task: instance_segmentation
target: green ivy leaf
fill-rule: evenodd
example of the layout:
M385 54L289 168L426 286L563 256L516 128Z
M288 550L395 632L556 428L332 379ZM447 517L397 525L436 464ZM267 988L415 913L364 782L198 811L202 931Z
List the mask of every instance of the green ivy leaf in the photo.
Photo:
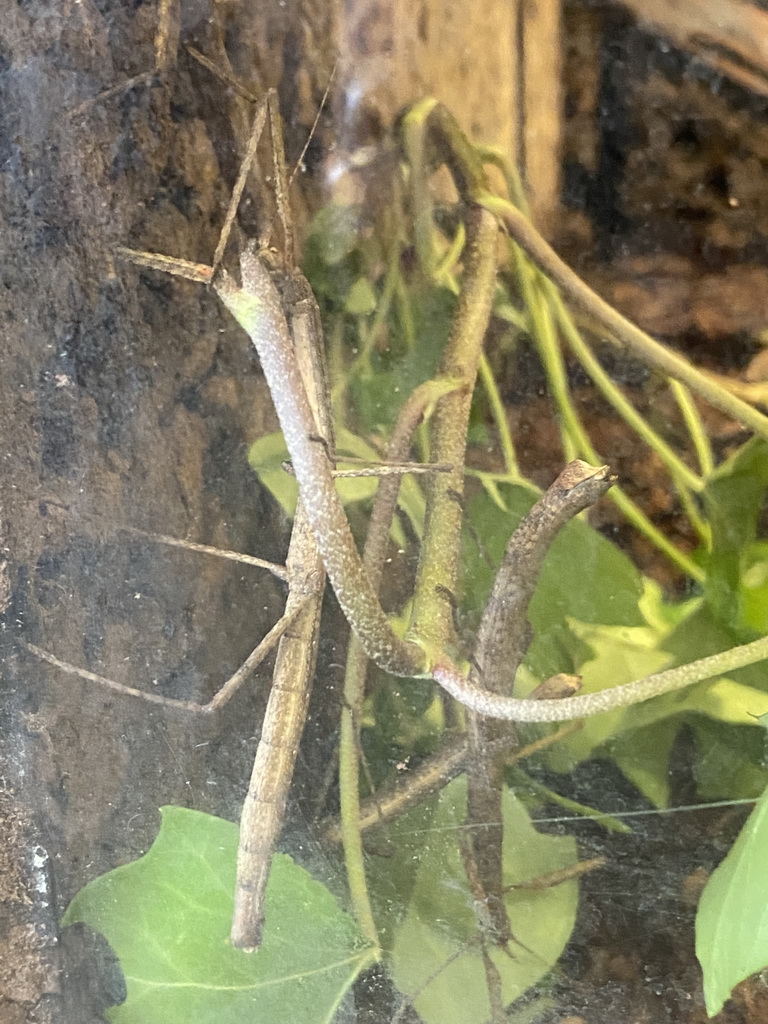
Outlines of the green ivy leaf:
M747 626L741 593L743 562L746 548L755 540L758 517L761 513L768 484L768 443L760 438L754 438L740 448L712 474L704 493L704 502L708 520L712 529L712 551L707 560L707 575L704 588L705 594L716 619L736 632L743 632Z
M275 432L263 436L249 446L248 453L248 461L261 483L272 495L289 518L294 518L298 496L298 485L296 479L282 467L284 462L289 461L290 457L281 432Z
M649 799L665 803L668 790L668 758L672 739L680 724L675 724L672 737L664 733L644 750L632 738L635 733L645 733L646 727L655 727L675 710L674 700L678 695L674 694L632 707L620 708L586 719L581 730L554 746L547 756L548 765L557 772L566 773L608 743L607 752ZM664 636L654 628L595 625L568 619L571 634L582 641L587 654L577 667L584 683L580 692L588 693L619 686L661 670L670 664L671 657L662 647Z
M680 728L680 719L672 717L629 731L610 743L608 748L611 757L623 773L654 806L662 808L669 806L670 786L669 763L674 743Z
M746 686L727 677L723 677L703 688L697 688L695 707L699 711L721 721L737 725L760 725L760 719L768 715L768 694L751 686Z
M370 353L370 363L364 371L354 373L349 384L349 395L361 421L367 430L388 434L395 421L402 401L419 385L435 378L448 334L455 305L455 296L446 289L428 287L413 296L413 303L407 306L410 316L405 313L400 304L394 304L388 323L386 349L377 349Z
M682 725L688 723L701 738L702 765L711 764L714 769L704 768L701 783L721 780L717 796L742 795L742 785L748 785L747 795L754 795L755 777L760 791L765 777L757 767L753 744L743 740L735 745L731 734L730 773L735 786L737 772L742 773L738 790L723 787L725 765L714 768L714 753L703 738L708 733L705 717L724 723L751 728L759 725L758 716L768 712L768 693L724 676L632 706L619 709L586 720L581 731L554 747L546 759L554 771L567 772L602 746L623 772L655 806L666 806L668 794L668 762L674 739ZM571 632L582 640L592 654L579 667L585 693L621 685L663 669L672 664L683 664L709 653L727 649L732 644L711 625L711 613L706 607L693 614L671 634L657 628L606 627L569 621ZM765 674L762 666L751 666L739 672L740 677L758 681ZM701 626L709 621L711 628L706 640L700 636Z
M426 1024L479 1024L490 1017L484 965L476 940L477 931L472 896L465 874L456 837L466 826L466 778L456 778L433 800L405 814L385 830L393 846L393 856L371 865L384 942L391 948L393 979L402 993L416 997L415 1006ZM512 942L511 955L494 948L490 953L501 977L505 1001L512 1002L544 976L557 961L574 927L579 885L571 881L544 890L512 889L505 899L514 935L520 944ZM503 793L504 849L504 885L526 881L570 865L578 858L574 839L538 834L521 802L506 788Z
M768 827L768 789L761 797L729 853L710 878L701 896L696 919L696 952L704 974L704 991L707 1011L711 1016L719 1012L737 984L768 964Z
M743 570L740 582L741 611L745 625L760 635L768 634L768 545L764 542L756 542L745 549L742 559Z
M595 625L568 618L568 624L573 635L582 641L591 653L581 664L578 670L582 678L581 694L613 688L654 673L669 666L672 659L663 647L664 636L651 627L635 627ZM669 713L669 707L660 700L613 710L586 720L583 729L567 744L573 755L581 759L587 756L599 745L623 731L649 724Z
M350 205L330 204L313 219L304 246L303 268L321 305L337 309L342 309L355 280L360 276L362 265L362 254L360 250L360 209Z
M766 739L758 720L749 718L751 724L740 728L704 717L697 717L691 722L698 753L693 768L698 794L704 800L739 799L756 799L768 783L768 773L766 769Z
M371 961L368 949L363 947L355 924L340 908L328 890L285 855L274 856L266 897L266 928L262 947L255 955L232 948L228 938L232 914L238 830L236 824L181 807L164 807L160 832L147 854L94 880L78 893L65 913L64 924L83 922L104 934L121 962L129 993L126 1002L108 1012L112 1024L239 1024L246 1020L260 1020L275 1024L319 1024L330 1021L358 973Z

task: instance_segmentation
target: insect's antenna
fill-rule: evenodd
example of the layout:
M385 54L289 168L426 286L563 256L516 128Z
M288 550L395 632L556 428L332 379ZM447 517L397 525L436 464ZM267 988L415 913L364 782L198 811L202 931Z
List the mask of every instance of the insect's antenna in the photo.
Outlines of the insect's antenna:
M251 103L256 104L259 102L259 98L255 96L247 89L232 75L225 69L221 67L193 46L187 45L185 48L190 56L223 82L239 96Z
M223 257L226 246L237 212L251 166L255 160L258 144L262 133L268 111L272 122L272 91L270 90L257 108L248 144L232 194L212 263L213 270L216 271Z
M313 137L316 131L319 120L326 105L338 66L338 58L334 63L330 76L313 123L303 148L300 154L288 181L288 188L291 187L296 176L303 163L303 161Z
M335 63L311 128L290 178L287 173L282 124L277 108L276 95L269 104L270 131L272 140L273 162L275 185L274 189L278 215L283 228L284 265L288 271L295 269L295 246L292 220L288 206L289 190L302 163L315 132L330 92L336 70Z

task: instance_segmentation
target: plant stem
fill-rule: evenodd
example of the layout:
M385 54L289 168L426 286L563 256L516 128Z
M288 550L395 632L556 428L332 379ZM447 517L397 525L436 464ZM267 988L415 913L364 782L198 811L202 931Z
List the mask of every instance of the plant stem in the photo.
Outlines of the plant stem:
M513 439L510 431L506 413L503 403L486 355L482 353L479 366L479 375L487 395L498 434L500 444L504 459L506 477L510 482L519 481L521 477Z
M344 704L342 710L339 755L339 779L341 832L348 883L354 912L363 936L378 950L379 940L367 890L360 818L359 775L360 723L364 698L368 658L357 635L351 634L348 648L344 684ZM378 590L386 555L388 540L402 478L398 475L381 478L373 506L363 557L363 561L374 589ZM427 381L413 392L401 409L385 455L388 462L401 462L407 459L413 435L420 421L434 403L457 386L458 381Z
M509 540L481 621L473 661L473 675L487 690L497 694L511 694L517 669L528 647L530 632L527 613L547 552L560 529L577 514L591 505L609 489L614 480L607 466L596 469L576 459L569 464L525 516ZM471 754L467 768L467 824L481 826L480 831L471 828L466 842L475 867L478 884L485 893L487 934L497 944L506 945L512 933L503 894L502 764L492 747L512 729L510 722L494 721L472 712L467 715Z
M435 664L432 673L433 678L453 696L467 707L490 717L529 722L569 721L632 705L756 663L768 658L768 636L685 665L669 669L622 686L560 700L530 700L502 697L475 686L447 659Z
M668 375L684 383L714 406L763 437L768 438L768 418L740 399L731 394L689 363L686 359L655 340L627 319L593 291L553 250L521 212L508 201L489 193L481 200L483 205L498 216L517 243L546 276L554 282L573 303L603 324L643 362L664 371Z
M701 493L705 481L691 470L626 399L619 388L612 382L577 329L556 288L547 282L561 328L574 353L592 378L598 388L625 421L665 463L677 488L681 502L688 518L703 543L708 549L711 545L711 531L699 511L692 493ZM669 383L674 392L676 388L687 395L687 390L676 380L669 378ZM681 568L685 567L675 558Z
M451 393L438 404L432 427L431 461L453 465L452 472L434 476L428 483L426 517L409 636L429 648L445 650L453 635L453 613L450 597L456 590L457 563L462 517L461 497L464 489L464 461L469 415L482 344L489 317L495 281L497 228L492 218L476 209L469 214L468 243L462 287L451 331L443 357L440 375L461 380L461 389Z
M627 400L602 367L575 326L558 293L553 287L552 296L560 326L572 350L603 395L625 421L664 462L676 483L697 493L703 489L703 480L695 474L650 426L644 418Z
M428 652L446 651L454 637L452 599L456 587L457 563L462 514L461 503L464 486L464 460L470 408L495 287L497 226L492 218L476 204L476 197L487 191L487 180L480 160L446 109L429 99L416 106L404 120L404 139L410 161L417 245L422 265L432 272L436 265L433 240L432 204L427 183L427 141L447 164L466 209L463 220L467 239L464 251L464 272L451 330L443 355L440 376L461 380L462 388L445 397L438 405L431 431L431 461L452 464L452 473L436 475L428 484L426 517L409 636Z
M527 306L531 311L534 329L533 336L546 369L553 395L565 427L564 448L566 452L574 451L579 456L594 464L604 461L595 449L574 408L568 386L563 356L554 331L548 304L536 295L536 281L539 276L515 243L510 240L510 245L516 255L522 291ZM609 496L633 526L644 535L678 567L697 582L703 582L705 574L702 568L678 550L619 487L613 487ZM547 280L547 289L553 287Z
M687 388L677 380L671 378L670 386L690 435L697 454L702 475L706 478L714 471L714 460L708 435L703 425L698 411Z

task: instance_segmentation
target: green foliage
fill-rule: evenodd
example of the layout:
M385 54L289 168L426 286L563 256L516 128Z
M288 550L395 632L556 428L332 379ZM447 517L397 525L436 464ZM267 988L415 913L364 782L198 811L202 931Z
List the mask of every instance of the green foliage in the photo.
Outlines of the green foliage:
M517 686L522 694L556 671L579 672L584 694L614 686L727 649L768 631L768 543L755 538L768 484L768 444L753 439L703 479L701 548L694 559L707 570L697 596L670 604L616 547L580 521L569 524L551 548L529 613L534 635ZM670 756L681 727L691 729L700 756L694 769L701 798L722 799L757 796L766 785L765 740L757 718L768 712L764 666L755 666L721 679L587 720L582 729L543 755L547 766L565 774L592 756L609 757L655 806L668 805ZM408 283L407 297L389 307L383 317L385 347L363 349L351 366L346 391L365 430L378 430L395 420L394 395L403 396L434 372L455 300L443 277L441 287L422 279ZM422 897L413 873L404 869L396 884L378 867L372 868L371 884L390 950L430 951L422 977L457 950L451 928L466 940L472 933L453 839L441 850L430 840L423 877L433 914L449 924L435 935L416 908ZM463 542L461 603L464 632L471 637L487 600L493 576L511 532L539 494L523 481L496 480L470 500ZM377 688L368 706L366 746L378 782L387 754L396 748L403 758L432 749L442 728L441 705L424 694L406 693L393 683ZM462 1003L455 1020L475 1020L471 1006L483 1005L479 1018L488 1012L469 964L479 965L479 954L467 952L448 968L417 1003L425 1019L450 1020L457 999ZM406 835L398 833L391 870L417 851L406 832L430 827L413 825L412 816L445 814L445 827L460 827L462 816L434 803L404 817ZM496 313L525 331L548 319L543 310L519 309L517 300L500 291ZM347 318L365 305L347 298L354 293L354 273L347 274L348 288L337 297L339 314ZM738 920L740 906L728 907L738 885L711 911ZM461 897L435 893L437 873L449 879ZM407 969L395 968L398 984L408 992L418 985ZM488 433L485 423L475 418L469 440L483 444ZM768 961L765 951L749 962L755 970ZM716 958L701 961L707 975ZM563 419L569 416L567 405L558 400ZM545 919L552 927L560 910ZM731 970L722 990L734 983ZM523 730L532 737L546 729ZM506 979L507 993L518 990ZM398 906L395 927L391 907ZM553 377L555 394L562 385Z
M711 876L700 899L696 922L696 950L704 975L704 988L707 1011L711 1015L718 1013L730 995L732 988L768 963L768 837L768 788L761 797L728 855Z
M267 892L265 939L257 955L233 949L228 940L232 914L238 829L233 823L179 807L165 807L159 835L145 856L95 879L74 898L65 915L64 924L83 922L104 934L120 960L127 984L127 1001L109 1012L112 1024L235 1024L247 1020L261 1020L270 1024L320 1024L330 1022L357 974L370 962L370 952L362 944L354 921L340 909L328 890L285 855L274 856Z
M712 552L707 561L707 574L704 593L717 621L731 628L745 639L751 639L768 617L768 606L759 601L765 570L764 545L755 545L758 517L761 513L768 481L768 445L763 439L755 438L740 448L712 474L704 494L707 517L712 529ZM745 581L745 568L751 571Z
M317 214L311 226L304 248L304 271L312 283L315 294L320 302L335 307L344 307L350 294L354 293L364 265L364 255L360 246L360 211L357 207L335 204L331 204Z
M354 921L340 909L330 893L285 855L274 855L268 888L264 942L257 955L232 949L228 938L233 904L237 827L232 823L178 807L162 808L161 831L146 856L95 879L76 896L65 915L64 924L85 923L104 934L119 958L127 982L127 1001L108 1013L113 1024L168 1024L191 1020L224 1024L253 1018L271 1023L331 1021L355 978L370 961L370 950L362 946ZM489 1017L483 964L475 939L474 901L464 873L457 841L466 813L466 782L462 777L388 827L379 828L372 841L390 842L393 856L371 858L371 875L394 980L403 993L416 997L416 1006L427 1024L480 1024ZM505 902L514 924L514 957L499 950L490 953L502 978L505 997L511 1002L547 974L557 960L573 928L578 898L578 883L571 881L544 890L510 889ZM541 835L534 828L523 805L506 789L503 798L506 886L571 866L578 858L574 839Z
M387 325L386 346L375 348L361 364L359 372L350 375L348 393L361 420L369 429L386 430L393 425L402 402L419 385L435 376L450 327L455 307L455 297L447 289L422 286L409 294L407 299L393 309L394 314Z
M732 647L768 630L768 543L757 539L758 520L768 487L768 444L754 439L703 478L701 548L694 560L707 571L697 595L673 604L614 545L579 518L563 530L549 552L529 613L534 636L517 680L520 694L556 672L578 672L584 694L611 687ZM444 270L435 278L397 268L396 228L388 227L389 241L356 242L356 212L333 207L316 219L308 246L308 269L336 339L354 339L354 358L335 351L335 365L346 373L333 390L343 421L337 448L375 463L381 454L366 438L387 433L402 402L416 386L434 376L455 307L450 242L443 247ZM390 857L369 857L369 885L393 978L427 1022L465 1024L488 1019L487 990L472 903L457 840L464 822L465 783L461 778L375 836L371 845L389 844ZM756 796L766 787L765 742L757 717L768 713L764 668L756 665L724 678L586 720L582 729L541 755L548 768L565 774L590 757L609 757L646 798L660 808L668 805L670 756L681 727L690 729L701 755L694 769L701 798L723 799ZM467 637L476 629L509 536L539 495L537 489L512 474L491 480L490 473L468 503L462 544L461 615ZM377 672L365 712L363 740L371 778L379 785L386 780L393 753L405 762L433 751L446 724L445 708L427 683L400 684ZM575 882L540 893L510 893L509 908L520 946L513 959L492 951L506 1000L516 999L552 968L575 920ZM521 803L504 789L505 867L511 881L569 864L576 855L569 842L536 834ZM287 455L279 437L258 441L251 450L251 463L289 515L295 503L295 482L278 468ZM701 920L699 946L710 1009L744 973L729 965L712 974L722 949L707 939L718 954L703 955ZM741 875L706 906L708 923L722 934L739 919ZM499 317L533 333L552 315L543 309L518 309L518 301L501 288L496 302ZM598 813L527 780L522 767L514 772L515 783L531 805L548 799L584 815ZM413 535L421 536L424 504L418 482L405 480L400 504ZM370 501L376 482L365 478L338 484L345 503ZM482 402L474 413L469 443L486 444L489 433ZM541 348L556 395L562 388L555 357ZM749 961L749 970L761 967L768 959L764 951ZM546 728L528 728L526 738L544 735ZM395 539L403 547L407 537L400 526Z
M372 843L385 836L391 846L391 857L370 859L370 876L384 943L390 952L392 973L399 990L415 998L415 1006L426 1024L481 1024L489 1019L487 983L477 937L473 895L468 884L457 840L462 834L466 817L466 780L462 776L445 787L438 796L401 816L394 824L374 831ZM574 925L579 891L575 880L543 890L511 889L505 899L514 933L511 958L505 950L494 949L489 953L501 977L505 1001L512 1002L548 973L560 955ZM505 788L503 798L505 887L568 867L577 860L576 842L570 838L546 836L536 832L523 805Z

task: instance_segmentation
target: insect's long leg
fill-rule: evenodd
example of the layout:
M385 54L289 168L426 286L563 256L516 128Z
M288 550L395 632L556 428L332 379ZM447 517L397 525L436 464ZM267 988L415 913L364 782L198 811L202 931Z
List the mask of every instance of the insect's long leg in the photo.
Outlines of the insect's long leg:
M289 182L285 163L282 124L278 108L277 92L273 89L268 89L262 98L258 100L245 152L241 164L212 262L214 273L221 264L238 209L258 148L268 117L271 143L274 191L278 217L281 223L283 235L283 267L289 275L295 271L295 251L293 227L288 200ZM192 47L187 51L205 67L232 86L233 82L230 75ZM246 90L240 90L241 95L248 100L252 99ZM259 247L266 246L266 239L257 239Z
M148 532L132 527L122 527L123 531L141 536L165 545L177 547L238 562L258 568L266 569L273 575L283 580L288 580L288 572L287 567L238 552L219 548L184 539L175 538L170 536Z
M457 735L440 750L389 788L380 790L373 796L360 803L359 826L361 831L392 821L447 785L453 778L465 771L470 751L470 746L466 732ZM581 722L572 722L512 752L509 751L509 739L505 737L489 750L489 754L503 756L504 766L510 766L551 746L582 728ZM342 836L338 819L331 819L322 827L322 837L329 842L341 842Z
M173 66L178 46L180 30L180 0L160 0L158 12L157 28L154 41L155 59L155 74L161 74Z
M268 109L272 147L272 157L277 209L283 232L283 252L284 266L289 275L295 272L295 252L293 226L288 197L289 182L286 167L282 120L279 113L277 102L277 93L273 90L269 90L265 98ZM328 400L327 396L321 400L327 404ZM322 344L322 333L319 340ZM317 323L319 329L319 313Z
M285 613L269 631L236 672L227 680L207 704L162 696L123 684L61 660L36 645L24 640L19 641L21 645L37 657L65 673L99 685L121 695L137 698L149 703L188 712L211 713L226 704L243 683L270 653L301 612L302 606L294 604L291 608L286 607Z
M258 146L266 121L268 109L271 109L271 89L257 106L247 147L233 191L213 259L212 266L214 273L221 263L251 167L256 156Z
M178 47L180 31L180 0L159 0L156 32L154 39L154 65L152 70L143 72L121 82L84 101L68 112L68 116L77 117L98 103L102 103L116 96L121 96L137 86L149 84L161 77L174 66Z
M325 577L314 543L313 531L300 507L294 525L287 562L290 572L288 608L301 607L291 627L281 639L268 703L253 769L241 816L234 912L231 939L235 947L251 950L258 948L262 935L264 918L263 901L273 852L281 830L298 747L304 727L316 660L318 633Z

